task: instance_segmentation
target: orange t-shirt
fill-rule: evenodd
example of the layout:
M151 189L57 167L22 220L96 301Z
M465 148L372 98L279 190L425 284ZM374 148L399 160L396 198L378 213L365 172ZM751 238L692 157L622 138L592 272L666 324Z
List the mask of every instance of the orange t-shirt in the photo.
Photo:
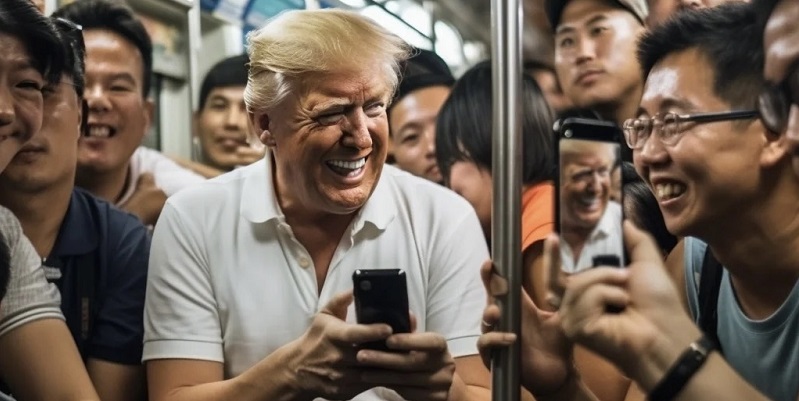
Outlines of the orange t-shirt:
M554 231L554 185L552 182L543 182L523 190L521 207L522 211L521 234L522 252L536 242L544 240L550 233Z

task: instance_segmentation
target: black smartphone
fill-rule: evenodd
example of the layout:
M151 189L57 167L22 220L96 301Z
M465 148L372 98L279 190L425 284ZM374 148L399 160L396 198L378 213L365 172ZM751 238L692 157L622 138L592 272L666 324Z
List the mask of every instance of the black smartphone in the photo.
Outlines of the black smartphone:
M554 129L557 136L555 153L557 161L555 212L556 229L560 236L561 260L564 272L575 273L598 266L624 267L626 259L622 233L623 211L623 195L621 177L621 150L622 130L614 123L598 120L577 118L556 121Z
M409 333L411 329L406 278L405 272L399 269L358 269L353 274L354 295L357 320L359 324L385 323L392 327L393 333ZM389 351L384 341L379 341L361 344L361 348Z

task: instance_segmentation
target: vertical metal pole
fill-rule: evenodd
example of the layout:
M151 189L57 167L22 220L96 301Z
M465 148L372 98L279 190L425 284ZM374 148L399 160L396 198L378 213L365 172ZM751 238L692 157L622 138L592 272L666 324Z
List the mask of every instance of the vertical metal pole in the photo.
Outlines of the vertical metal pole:
M520 333L520 301L522 277L520 232L521 228L521 112L521 42L522 6L520 0L492 0L492 19L493 129L492 169L493 183L492 246L493 260L501 275L508 280L508 292L506 296L496 299L502 310L502 316L498 331ZM519 346L518 341L514 346L498 350L492 357L492 400L497 401L520 401L520 371Z

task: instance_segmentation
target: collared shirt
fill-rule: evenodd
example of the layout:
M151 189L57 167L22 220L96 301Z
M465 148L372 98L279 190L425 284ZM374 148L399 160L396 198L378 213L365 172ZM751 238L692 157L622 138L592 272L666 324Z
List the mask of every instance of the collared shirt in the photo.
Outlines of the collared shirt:
M150 242L148 231L136 217L119 209L81 189L75 188L72 194L68 210L61 225L54 247L45 262L47 278L58 286L62 297L61 308L66 318L69 328L84 359L93 358L116 363L132 365L140 365L143 331L143 310ZM87 339L83 338L81 307L86 294L82 294L81 285L92 291L90 329Z
M560 241L561 255L563 270L568 273L575 273L593 267L593 258L600 255L612 255L618 257L619 261L624 264L623 257L624 253L622 231L622 213L620 204L614 201L609 201L605 211L599 222L589 236L580 253L578 261L575 261L573 251L566 241Z
M343 236L334 254L323 286L319 294L313 260L293 234L278 204L273 185L271 161L268 155L266 159L186 190L168 199L154 232L145 313L145 331L144 360L176 358L216 361L224 363L224 378L236 377L276 350L304 334L313 318L335 295L352 289L352 274L356 269L399 268L406 272L410 309L418 318L417 330L437 332L445 336L452 357L475 355L485 294L479 275L479 267L488 257L487 246L474 210L465 200L445 188L386 165L374 191ZM384 389L374 389L354 398L358 401L401 400L395 392ZM350 306L346 321L355 322L354 308Z
M126 185L122 192L122 196L115 202L117 206L124 205L136 191L138 181L142 174L148 173L153 175L155 186L162 190L168 197L185 188L205 181L205 178L186 168L182 167L156 150L141 146L131 156Z

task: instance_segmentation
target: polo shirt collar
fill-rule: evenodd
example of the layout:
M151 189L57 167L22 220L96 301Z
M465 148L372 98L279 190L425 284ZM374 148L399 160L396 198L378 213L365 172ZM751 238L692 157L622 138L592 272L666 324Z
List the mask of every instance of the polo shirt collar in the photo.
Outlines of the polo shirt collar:
M241 214L245 219L253 223L264 223L271 220L283 220L284 216L278 204L276 194L274 190L271 156L271 151L267 151L265 156L262 160L243 168L244 179L240 206Z
M244 168L244 180L240 208L242 217L253 223L262 223L272 220L284 220L284 215L279 206L274 188L274 176L271 152L267 151L264 159ZM384 164L382 174L375 189L365 204L354 219L352 233L355 234L368 225L383 231L395 217L397 208L391 193L392 167Z
M72 192L68 209L59 229L58 236L51 252L51 256L67 256L87 254L95 250L99 245L99 239L98 234L94 228L95 224L94 217L91 212L89 204L87 200L88 194L81 195L82 190L75 188Z
M612 213L611 209L613 206L612 201L609 200L604 213L596 227L590 236L590 240L597 240L608 237L613 233L615 226L616 222L614 222L614 213Z

